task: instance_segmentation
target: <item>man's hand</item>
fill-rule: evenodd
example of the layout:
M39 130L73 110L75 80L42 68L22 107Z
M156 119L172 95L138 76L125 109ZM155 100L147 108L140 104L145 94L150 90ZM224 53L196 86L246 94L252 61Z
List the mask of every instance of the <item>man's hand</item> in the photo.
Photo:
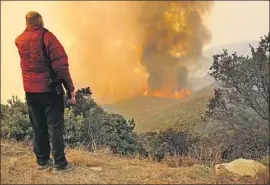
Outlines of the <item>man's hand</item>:
M70 92L70 102L71 104L75 104L76 102L75 96L75 92L73 91L74 92Z

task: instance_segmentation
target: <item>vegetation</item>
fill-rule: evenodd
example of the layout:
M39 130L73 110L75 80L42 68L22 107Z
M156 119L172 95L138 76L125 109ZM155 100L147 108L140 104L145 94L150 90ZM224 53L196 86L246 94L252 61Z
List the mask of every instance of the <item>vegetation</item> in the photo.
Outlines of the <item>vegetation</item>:
M210 99L213 86L201 90L183 100L158 99L159 107L151 97L143 97L152 102L149 108L142 109L146 102L137 102L137 108L133 109L142 119L140 128L143 133L134 132L136 118L128 120L120 114L107 112L91 98L92 93L89 87L80 89L76 93L77 104L71 106L65 98L65 141L71 147L82 146L91 151L105 148L109 148L113 153L123 155L138 155L144 158L149 157L156 161L161 162L175 156L191 159L197 163L211 166L217 163L238 158L260 159L265 161L269 148L269 68L269 34L260 40L258 49L251 48L252 57L239 56L235 53L230 56L225 49L224 53L213 57L214 61L209 73L217 82L213 97ZM26 103L13 96L6 105L1 105L1 139L28 140L33 138ZM193 132L196 125L204 123L214 123L218 123L211 132L199 133ZM133 100L128 100L117 105L122 108L127 106L125 102ZM204 115L203 123L199 118ZM113 108L107 106L106 109Z
M111 114L104 111L101 107L97 105L91 97L90 88L84 88L77 91L76 94L77 102L75 106L71 106L66 100L65 117L65 133L64 137L67 144L72 147L81 145L86 147L90 150L93 150L105 147L109 147L114 153L127 154L136 152L136 142L133 138L132 130L134 129L135 123L131 120L126 120L123 116L116 114ZM24 140L32 138L32 131L30 121L28 117L27 107L26 103L24 103L16 97L12 97L12 99L8 101L8 105L1 105L1 138L6 139Z
M214 77L219 86L215 90L214 96L210 101L204 118L207 121L219 121L219 127L216 131L219 135L220 141L224 138L223 142L225 146L223 157L229 160L239 157L259 159L268 154L269 148L269 72L270 31L268 34L261 38L257 50L250 46L252 55L251 57L238 56L236 53L229 55L226 50L221 54L213 56L214 61L212 66L210 69L210 75Z
M20 100L16 97L13 96L12 99L8 100L8 104L6 105L2 105L1 103L1 138L11 139L16 138L16 140L20 140L29 139L32 137L32 130L28 114L27 105Z

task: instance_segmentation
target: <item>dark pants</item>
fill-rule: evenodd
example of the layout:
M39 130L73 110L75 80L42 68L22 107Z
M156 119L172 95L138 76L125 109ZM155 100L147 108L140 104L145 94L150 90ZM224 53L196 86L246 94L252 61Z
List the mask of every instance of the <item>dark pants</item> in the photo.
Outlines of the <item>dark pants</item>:
M26 97L29 113L31 123L33 130L33 142L34 152L36 156L37 163L41 165L45 163L46 161L50 159L50 153L52 149L52 156L54 160L56 167L66 165L67 161L65 157L64 148L65 148L64 143L63 135L64 127L64 104L63 97L59 97L54 93L26 93ZM51 142L51 147L49 146Z

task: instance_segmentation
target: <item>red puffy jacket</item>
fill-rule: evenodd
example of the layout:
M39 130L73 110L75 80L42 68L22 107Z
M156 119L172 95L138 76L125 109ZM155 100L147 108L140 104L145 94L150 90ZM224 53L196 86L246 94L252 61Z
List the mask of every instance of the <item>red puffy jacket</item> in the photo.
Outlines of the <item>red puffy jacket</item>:
M50 92L53 90L48 87L49 74L47 65L46 65L42 50L42 35L45 30L44 28L36 26L32 27L27 27L23 33L16 38L15 43L18 49L20 57L20 64L22 72L23 82L25 92L35 93ZM44 36L44 41L47 51L52 63L51 62L52 67L56 74L58 78L62 79L65 89L70 92L74 91L74 86L70 75L69 70L68 58L64 49L60 42L57 39L51 32L47 31Z

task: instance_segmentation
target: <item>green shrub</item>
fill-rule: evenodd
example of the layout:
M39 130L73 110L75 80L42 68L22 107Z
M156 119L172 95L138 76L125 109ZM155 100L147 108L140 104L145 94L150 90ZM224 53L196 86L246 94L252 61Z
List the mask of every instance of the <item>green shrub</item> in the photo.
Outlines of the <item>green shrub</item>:
M76 97L77 103L74 105L70 105L65 97L65 130L64 137L66 144L70 146L70 147L83 146L92 151L98 149L105 147L109 147L114 152L122 155L135 154L138 150L136 138L136 134L132 132L135 126L134 120L127 120L122 116L118 114L111 114L106 112L99 106L95 102L91 97L91 93L90 88L84 88L76 91ZM32 130L28 114L26 103L21 102L17 97L12 97L12 99L8 101L8 105L1 105L1 110L0 114L1 118L1 138L8 139L24 140L32 138Z
M67 144L71 146L76 146L81 145L81 141L83 141L85 134L85 125L83 122L84 120L82 115L77 115L77 116L74 114L72 109L65 108L64 118L65 132L64 139Z
M29 139L32 137L32 130L27 110L27 108L26 104L22 102L15 96L13 96L12 99L8 100L8 104L6 105L1 105L1 138L8 139L22 140Z
M177 131L170 129L158 133L156 132L151 132L140 134L140 140L145 150L142 150L142 154L146 155L150 155L153 160L159 162L164 158L166 154L171 156L176 155L188 155L189 151L189 147L191 146L194 141L194 138L187 132L183 132Z

